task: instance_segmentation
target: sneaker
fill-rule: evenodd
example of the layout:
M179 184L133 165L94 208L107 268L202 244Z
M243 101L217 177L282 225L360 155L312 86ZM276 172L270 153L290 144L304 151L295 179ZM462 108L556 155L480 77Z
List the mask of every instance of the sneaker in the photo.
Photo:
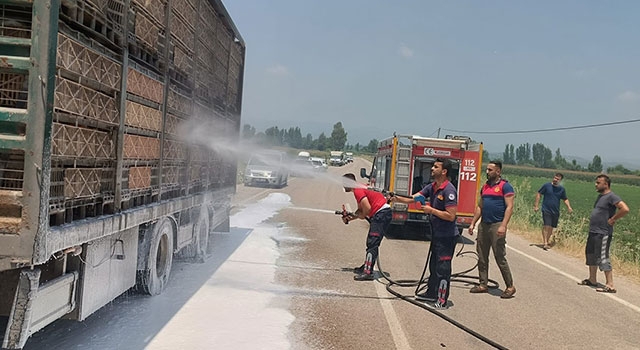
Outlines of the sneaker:
M426 293L420 293L415 295L415 299L421 301L430 302L428 303L433 303L437 301L437 296L431 296Z
M516 292L516 290L514 286L512 286L507 288L503 291L503 292L500 297L503 299L508 299L513 297L513 296Z
M486 293L488 292L488 288L486 286L478 285L470 289L470 293L475 293L473 294L482 293Z
M364 264L360 265L362 266L356 267L353 269L353 273L360 274L364 273L365 264L364 266Z
M368 273L370 274L365 273L361 273L354 276L354 280L359 281L366 281L375 280L373 273Z

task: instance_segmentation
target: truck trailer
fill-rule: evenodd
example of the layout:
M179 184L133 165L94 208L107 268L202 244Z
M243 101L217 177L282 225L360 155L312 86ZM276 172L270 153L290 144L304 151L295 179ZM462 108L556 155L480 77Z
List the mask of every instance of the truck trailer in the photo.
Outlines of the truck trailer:
M180 135L183 125L194 124L207 126L211 139L239 135L245 51L244 41L220 0L0 0L0 338L3 349L22 349L29 336L60 317L81 321L130 288L152 295L160 294L168 282L174 254L199 260L206 257L212 230L228 230L231 195L235 194L237 162Z

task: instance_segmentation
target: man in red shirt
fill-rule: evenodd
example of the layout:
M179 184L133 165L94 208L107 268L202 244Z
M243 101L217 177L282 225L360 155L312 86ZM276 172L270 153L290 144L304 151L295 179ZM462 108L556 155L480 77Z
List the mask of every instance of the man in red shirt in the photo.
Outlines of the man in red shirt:
M359 281L374 280L373 269L377 259L379 251L379 247L386 231L391 221L392 216L390 207L385 196L378 192L372 190L368 190L364 185L356 182L355 175L351 173L343 174L343 185L346 192L353 192L358 205L358 209L350 215L344 216L342 219L345 224L356 219L365 219L370 222L370 226L367 237L365 262L361 271L356 270L357 275L353 279Z

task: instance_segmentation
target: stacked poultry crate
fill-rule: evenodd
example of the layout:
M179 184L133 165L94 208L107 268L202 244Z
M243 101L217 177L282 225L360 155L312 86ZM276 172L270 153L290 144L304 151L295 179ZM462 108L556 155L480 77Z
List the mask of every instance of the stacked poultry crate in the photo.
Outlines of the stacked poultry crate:
M96 29L94 23L88 23L94 26L83 28L85 34L61 25L57 40L56 77L52 131L51 160L50 209L51 224L56 225L91 216L95 216L113 211L116 155L114 142L120 121L118 109L121 78L121 65L115 53L91 38L91 32ZM76 15L88 19L88 9L95 9L91 3L78 0ZM101 18L107 23L105 17L100 17L100 12L90 12L94 18ZM101 25L99 34L106 32Z
M169 47L170 48L169 83L167 106L166 130L163 148L164 152L163 179L163 198L169 198L179 196L188 192L189 183L188 178L189 165L188 160L189 145L185 141L185 124L190 123L193 115L193 103L192 99L194 79L193 60L195 40L195 21L197 10L193 1L185 0L171 0Z
M128 20L129 32L128 37L129 59L126 80L127 89L126 91L122 172L120 181L122 190L121 207L126 208L150 203L156 200L160 192L160 180L161 172L160 165L163 118L162 112L165 101L165 84L164 69L166 65L165 41L167 0L132 0Z
M184 130L194 125L202 125L218 132L213 138L238 133L241 96L241 75L245 54L213 1L203 0L62 0L57 38L56 75L51 151L50 224L57 225L167 199L235 184L235 162L215 153L201 141L199 145L185 140ZM3 71L0 81L0 103L3 107L26 108L28 75ZM4 174L0 180L0 190L19 186L22 176L21 155L14 152L2 152L0 156L0 165ZM0 23L1 35L29 38L31 24L30 11L24 10L24 23ZM20 11L19 7L1 5L1 11ZM121 155L116 149L120 143L122 147Z
M165 136L163 148L164 161L163 166L163 199L173 198L184 194L186 190L188 165L187 160L187 145L184 140L183 133L183 125L188 122L193 112L193 105L188 91L180 90L177 85L171 84L168 94L167 105L167 111L165 131Z
M226 130L222 133L211 135L212 142L223 142L215 139L222 140L231 131L227 126L228 120L227 89L229 74L230 49L233 44L234 38L232 32L223 22L220 15L209 1L203 0L200 3L198 21L198 30L196 44L196 60L195 64L196 76L194 91L195 111L195 118L199 118L204 125L211 125L213 130ZM199 168L194 168L191 173L192 182L200 173L201 181L201 186L213 188L221 187L222 180L220 175L226 172L233 162L214 152L208 152L206 159L197 152L190 157L190 161L198 163Z

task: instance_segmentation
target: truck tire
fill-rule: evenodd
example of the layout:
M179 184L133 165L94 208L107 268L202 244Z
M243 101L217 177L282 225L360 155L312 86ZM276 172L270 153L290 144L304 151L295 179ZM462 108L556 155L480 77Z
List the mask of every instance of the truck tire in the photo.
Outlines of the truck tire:
M212 232L230 232L230 219L228 215L225 220L216 227L215 226L212 230Z
M143 236L140 241L142 245L140 251L140 260L138 266L136 286L140 292L151 295L158 295L162 293L168 283L172 265L173 257L173 230L173 226L168 218L163 218L154 224Z
M210 229L209 224L209 216L207 210L203 209L200 213L199 217L193 229L194 233L194 237L193 248L195 252L194 257L197 262L204 263L208 255L207 251L209 242L209 233Z

